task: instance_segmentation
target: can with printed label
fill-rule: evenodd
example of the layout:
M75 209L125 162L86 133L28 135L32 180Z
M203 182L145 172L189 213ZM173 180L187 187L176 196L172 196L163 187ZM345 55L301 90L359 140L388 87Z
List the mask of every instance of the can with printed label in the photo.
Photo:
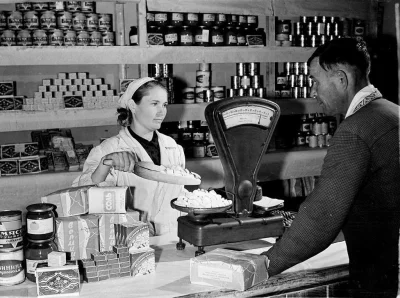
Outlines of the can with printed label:
M4 211L0 211L0 253L11 251L23 248L22 227L22 212L18 210L6 210Z

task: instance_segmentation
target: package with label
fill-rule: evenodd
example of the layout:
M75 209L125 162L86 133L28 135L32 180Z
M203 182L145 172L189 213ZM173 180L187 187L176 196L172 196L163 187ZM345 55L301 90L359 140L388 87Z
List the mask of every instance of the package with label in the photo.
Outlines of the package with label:
M88 191L89 214L96 213L126 213L126 209L125 207L126 203L126 199L128 187L91 187Z
M39 153L39 146L37 142L33 142L31 143L27 143L11 144L1 145L1 158L5 159L7 158L22 157L38 155Z
M47 156L33 156L29 157L26 157L18 159L18 163L19 171L20 174L39 173L48 170L48 163Z
M132 210L127 210L127 214L99 214L99 223L100 245L100 251L107 251L112 250L112 248L116 243L115 235L114 224L133 223L139 221L140 215L138 211Z
M50 203L56 205L56 210L58 217L65 217L77 215L86 214L89 208L88 205L87 191L92 186L81 186L79 187L73 187L56 191L45 196L41 198L41 203Z
M55 242L57 245L59 251L70 252L71 260L85 259L90 258L91 254L99 252L99 216L90 214L92 215L72 216L73 217L56 218L56 229Z
M149 247L149 228L148 224L140 221L136 221L131 223L127 223L117 224L115 228L117 229L117 235L119 238L118 244L123 244L127 246L131 249L140 249Z
M37 294L40 298L40 296L78 296L80 287L80 277L79 272L78 265L68 265L57 267L41 267L36 269L36 276Z
M19 174L18 159L0 159L0 176L18 175Z
M267 269L267 260L266 256L219 248L196 257L190 259L190 281L195 284L210 285L243 291L263 281L268 278Z
M147 275L155 272L155 258L154 249L150 248L142 248L144 249L136 250L130 250L130 260L131 268L130 266L131 276Z

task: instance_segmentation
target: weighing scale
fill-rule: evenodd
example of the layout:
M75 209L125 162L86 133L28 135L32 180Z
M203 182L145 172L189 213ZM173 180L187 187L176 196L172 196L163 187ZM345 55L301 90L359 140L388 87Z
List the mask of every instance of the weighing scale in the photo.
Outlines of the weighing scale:
M205 110L205 117L216 146L224 171L225 197L232 201L232 205L225 208L211 208L207 209L180 207L171 202L171 207L189 213L178 218L178 233L179 241L176 246L178 250L185 249L185 244L182 239L197 247L196 256L205 253L204 247L219 244L236 242L271 237L278 237L283 234L284 229L282 216L269 216L265 213L253 212L253 202L257 192L257 176L262 158L267 148L280 114L280 107L274 102L256 97L236 97L210 103Z

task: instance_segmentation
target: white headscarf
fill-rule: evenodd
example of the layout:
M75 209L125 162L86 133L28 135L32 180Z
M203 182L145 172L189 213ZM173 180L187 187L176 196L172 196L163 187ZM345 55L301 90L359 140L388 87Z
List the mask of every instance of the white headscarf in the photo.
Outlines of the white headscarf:
M145 77L143 78L137 79L130 83L127 88L125 92L120 97L118 102L120 107L122 108L129 109L129 101L133 99L132 98L134 94L141 86L150 81L155 81L155 78Z

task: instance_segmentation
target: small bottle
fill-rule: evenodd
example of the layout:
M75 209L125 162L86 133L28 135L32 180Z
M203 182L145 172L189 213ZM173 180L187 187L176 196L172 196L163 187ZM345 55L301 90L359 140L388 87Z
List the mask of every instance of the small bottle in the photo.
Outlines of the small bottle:
M177 46L178 44L178 34L176 28L173 26L167 26L167 28L164 35L164 45L167 46Z
M201 20L200 24L203 26L208 27L213 27L215 22L215 14L211 13L205 13L201 14Z
M176 27L181 27L183 25L183 21L184 17L183 18L183 13L171 12L169 13L168 14L169 20L169 24Z
M194 43L194 38L192 29L188 26L183 26L181 31L179 35L179 44L182 46L192 46Z
M227 21L226 14L221 13L217 13L216 16L215 21L215 25L219 27L223 27L226 26Z
M198 46L208 46L209 44L210 34L210 30L204 26L200 26L196 28L194 40L195 40L195 45Z
M200 130L203 134L203 139L205 143L205 145L207 145L209 144L209 140L210 134L208 125L207 121L203 120L202 120L200 125Z
M192 26L194 27L198 26L199 22L199 14L197 13L185 13L184 16L184 25L188 26Z
M245 33L243 29L239 27L236 27L237 37L237 45L240 46L246 46L247 44L246 37Z
M233 14L229 14L228 16L227 14L227 26L237 27L238 25L238 16Z
M234 27L229 26L227 27L226 28L224 34L224 39L225 45L230 46L237 46L237 35L236 31Z
M57 247L53 241L53 238L47 240L34 240L28 239L27 245L25 249L26 269L26 276L31 282L36 282L36 278L35 273L37 266L42 263L47 263L48 259L48 254L53 251L57 251Z
M136 26L132 26L130 27L129 38L129 44L132 46L138 45L138 35L137 28Z
M213 26L211 32L211 41L210 45L213 46L223 46L224 44L224 36L221 30L218 26Z

